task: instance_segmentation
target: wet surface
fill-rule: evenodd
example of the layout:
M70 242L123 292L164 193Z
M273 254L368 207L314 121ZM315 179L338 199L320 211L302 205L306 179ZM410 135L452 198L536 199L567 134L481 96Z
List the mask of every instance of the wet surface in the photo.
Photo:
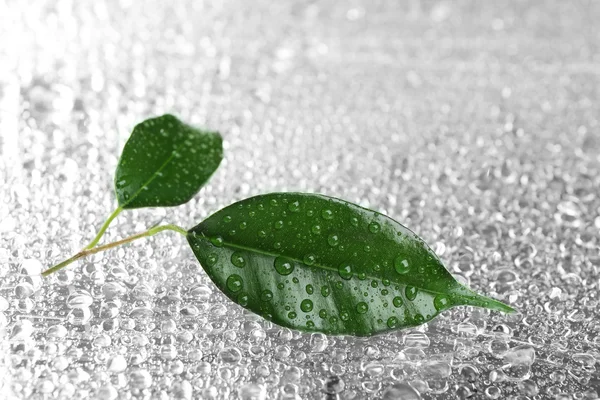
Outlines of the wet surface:
M598 101L600 96L599 3L586 1L554 3L411 2L402 7L388 2L226 2L218 5L199 2L97 2L92 6L69 1L48 2L0 3L0 374L0 390L9 398L224 398L393 399L445 398L594 399L600 394L600 328L598 302L600 275L600 135ZM88 242L114 207L113 175L121 148L136 122L168 111L191 123L223 132L226 158L207 186L189 203L178 208L128 210L114 221L103 240L111 241L146 229L161 221L191 227L216 210L250 195L286 190L317 192L345 199L382 212L405 224L429 243L457 279L477 291L513 305L520 312L509 316L480 309L455 308L419 328L370 338L330 337L278 328L233 304L211 284L182 237L167 232L125 247L92 256L45 280L39 276L41 270L74 254Z

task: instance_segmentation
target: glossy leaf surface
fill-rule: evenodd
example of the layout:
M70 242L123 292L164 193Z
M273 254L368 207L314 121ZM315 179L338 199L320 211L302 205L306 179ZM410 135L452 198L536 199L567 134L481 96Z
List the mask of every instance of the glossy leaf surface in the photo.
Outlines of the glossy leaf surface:
M458 283L444 267L432 250L414 233L389 217L344 201L320 195L293 193L274 193L246 199L220 210L189 231L187 238L197 258L215 284L233 301L279 325L299 330L367 336L391 330L419 325L432 319L440 312L457 305L471 305L507 312L514 311L502 303L479 295Z
M115 188L119 206L124 209L130 209L144 207L153 207L176 206L187 202L197 193L218 167L223 157L222 139L218 132L203 131L190 126L171 115L165 115L150 119L136 125L129 139L125 145L115 173Z

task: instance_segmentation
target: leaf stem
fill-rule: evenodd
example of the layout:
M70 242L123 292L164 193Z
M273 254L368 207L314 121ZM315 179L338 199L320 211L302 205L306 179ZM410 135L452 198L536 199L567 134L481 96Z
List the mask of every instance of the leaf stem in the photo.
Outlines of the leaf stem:
M102 226L99 231L95 238L83 249L85 250L90 249L97 245L99 241L104 234L110 224L120 213L123 209L119 206L107 219Z
M179 233L185 236L188 232L186 230L176 225L169 224L166 225L154 227L144 232L139 233L118 241L104 245L92 248L86 248L81 251L70 258L42 272L42 276L46 277L51 274L58 271L81 258L125 244L126 244L141 238L152 236L164 230L171 230Z

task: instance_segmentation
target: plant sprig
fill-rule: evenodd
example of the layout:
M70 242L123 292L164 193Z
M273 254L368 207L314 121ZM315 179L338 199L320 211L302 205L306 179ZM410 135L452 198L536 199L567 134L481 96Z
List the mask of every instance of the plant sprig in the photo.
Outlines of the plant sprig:
M224 294L239 305L279 325L299 330L365 336L423 324L451 307L469 305L509 313L515 310L502 302L477 294L455 280L432 250L412 231L387 216L342 200L316 194L294 193L272 193L249 198L224 208L189 230L170 224L158 226L115 242L97 246L109 225L124 209L175 206L189 201L216 170L222 159L222 139L218 133L199 130L183 123L169 114L143 122L135 127L119 161L115 178L115 190L119 206L108 218L90 244L74 256L43 272L47 276L88 255L110 249L167 230L175 231L185 236L194 254L209 277Z

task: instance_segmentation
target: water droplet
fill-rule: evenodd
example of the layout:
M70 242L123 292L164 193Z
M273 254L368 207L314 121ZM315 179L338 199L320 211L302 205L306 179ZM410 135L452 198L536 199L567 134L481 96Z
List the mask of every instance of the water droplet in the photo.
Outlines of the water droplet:
M243 253L236 251L231 256L231 263L235 266L239 268L241 268L245 267L246 263Z
M375 222L371 222L368 227L369 231L374 234L379 232L381 228L379 224L380 223Z
M249 301L249 296L246 294L239 294L237 298L237 302L240 306L245 307L248 305Z
M108 360L107 365L107 369L109 372L118 373L125 371L127 367L127 362L124 356L122 355L115 355Z
M397 273L400 274L404 274L408 273L410 269L408 260L401 256L399 256L394 259L394 267Z
M399 322L398 318L393 316L389 318L388 318L387 322L387 326L392 329L398 326Z
M245 230L247 227L247 223L245 222L241 222L239 226L241 230Z
M356 307L356 309L357 313L361 314L365 314L368 310L368 306L367 303L363 302L359 302Z
M354 217L353 216L350 220L351 225L355 227L358 227L359 223L359 222L358 218Z
M281 275L285 276L291 274L294 270L294 263L290 260L283 257L277 257L274 262L274 265L277 272Z
M450 301L448 297L446 295L440 294L441 295L437 295L434 299L434 305L435 309L439 312L443 310L444 310L450 306Z
M297 316L296 312L292 312L294 311L288 313L288 318L293 319L295 319Z
M327 318L327 311L325 309L321 309L319 312L319 316L324 319Z
M339 315L341 320L344 321L348 321L350 319L350 315L349 312L345 311L341 311Z
M333 211L329 209L323 209L321 213L322 218L326 220L329 220L333 219L334 215L333 216Z
M266 231L262 230L261 229L258 233L258 236L261 238L265 238L267 235Z
M261 299L263 302L267 302L271 301L273 297L273 293L270 290L266 289L267 290L263 290L261 294Z
M92 316L91 311L88 307L79 307L77 308L73 308L66 318L68 322L74 325L85 325L90 320Z
M146 370L141 369L139 370L132 371L129 377L129 385L134 388L141 389L149 388L152 384L153 380L152 375Z
M227 288L232 292L237 292L241 290L243 286L243 282L242 278L238 275L236 274L232 274L227 278L226 283Z
M210 239L211 242L213 246L217 247L221 247L224 245L224 241L222 237L218 236Z
M334 234L330 234L327 240L329 245L333 247L337 246L339 243L339 239L338 235Z
M303 260L304 264L308 266L312 266L316 261L316 257L312 254L308 254L304 256Z
M311 232L314 234L320 234L321 232L321 226L317 224L318 225L313 225L311 229Z
M418 391L417 391L407 384L403 383L398 383L392 385L386 389L383 393L382 400L421 400L422 398Z
M336 376L331 376L327 378L327 379L324 386L324 391L328 394L334 395L343 392L345 388L345 382L340 377ZM328 398L331 396L325 396Z
M239 363L242 358L242 355L239 349L234 347L229 347L222 349L218 354L218 356L222 362L230 364L235 364Z
M417 332L408 334L404 337L404 345L409 348L425 348L430 346L430 339L425 333Z
M350 264L343 262L345 263L340 264L338 268L338 272L341 278L346 280L350 280L353 276L352 271L352 267Z
M295 201L288 204L288 210L292 212L296 212L300 211L300 203L299 201Z
M312 285L311 284L307 284L309 285L306 285L306 290L307 294L312 295L314 293L314 289Z
M309 299L305 299L301 302L300 307L300 308L303 312L307 313L313 310L313 302Z
M67 305L69 308L88 307L93 304L93 298L87 291L83 290L78 290L69 296L67 300Z
M274 228L277 230L282 229L284 225L284 222L281 220L274 222Z
M393 305L398 308L403 306L403 299L401 297L397 296L398 297L394 297L393 301Z
M323 297L327 297L329 296L331 291L329 286L322 286L321 289L321 294Z
M215 253L209 254L206 260L208 266L211 267L215 265L218 261L218 255Z
M417 296L418 290L416 287L411 286L407 286L405 290L405 295L407 299L411 301L415 300Z
M227 215L223 217L223 221L224 223L228 223L232 221L232 217L229 215Z

